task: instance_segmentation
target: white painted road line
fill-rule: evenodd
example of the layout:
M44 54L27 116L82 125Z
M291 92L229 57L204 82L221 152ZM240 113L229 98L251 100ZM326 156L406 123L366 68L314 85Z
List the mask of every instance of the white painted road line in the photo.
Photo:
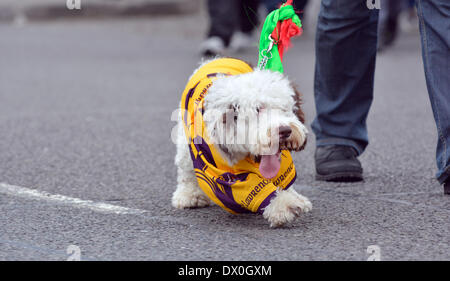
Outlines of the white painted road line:
M93 211L112 214L141 214L147 212L144 210L135 209L99 202L95 202L90 200L86 200L55 194L51 194L47 192L8 184L4 183L0 183L0 194L4 194L8 195L37 200L42 200L46 201L70 206L85 209L89 209Z

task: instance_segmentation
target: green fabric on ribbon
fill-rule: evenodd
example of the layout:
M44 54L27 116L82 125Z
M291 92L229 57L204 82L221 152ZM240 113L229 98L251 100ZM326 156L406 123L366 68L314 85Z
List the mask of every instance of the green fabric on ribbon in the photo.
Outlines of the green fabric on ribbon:
M273 71L278 71L282 73L284 72L277 46L274 44L272 49L267 55L265 50L267 50L271 42L269 39L269 36L277 26L278 21L284 21L282 20L292 19L292 22L301 28L302 26L301 22L298 16L296 15L292 5L283 5L278 9L273 11L267 16L262 29L261 34L259 48L259 52L258 67L263 59L262 51L269 58L266 65L265 65L264 69L269 69Z

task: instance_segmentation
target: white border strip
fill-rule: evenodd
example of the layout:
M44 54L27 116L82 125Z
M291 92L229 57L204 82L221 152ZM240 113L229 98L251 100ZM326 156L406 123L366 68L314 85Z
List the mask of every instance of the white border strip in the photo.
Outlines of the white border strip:
M80 208L89 209L93 211L112 214L141 214L147 212L144 210L135 209L99 202L95 202L90 200L86 200L55 194L51 194L47 192L8 184L4 183L0 183L0 194L4 194L14 196L31 199L48 201L49 202L67 205L74 207Z

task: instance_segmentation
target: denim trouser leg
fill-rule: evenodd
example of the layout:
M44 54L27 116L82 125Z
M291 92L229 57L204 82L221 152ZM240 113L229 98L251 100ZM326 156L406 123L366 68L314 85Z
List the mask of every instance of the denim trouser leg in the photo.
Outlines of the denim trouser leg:
M368 143L368 135L366 125L366 120L373 97L373 89L375 65L377 42L378 9L368 9L366 0L322 0L317 27L316 40L316 59L314 87L315 91L316 117L312 124L312 128L316 136L317 145L341 144L353 146L359 153L363 152Z
M438 169L437 178L441 184L450 176L450 4L449 0L417 0L417 5L422 43L422 52L426 81L429 96L438 132L438 139L436 153L436 158Z

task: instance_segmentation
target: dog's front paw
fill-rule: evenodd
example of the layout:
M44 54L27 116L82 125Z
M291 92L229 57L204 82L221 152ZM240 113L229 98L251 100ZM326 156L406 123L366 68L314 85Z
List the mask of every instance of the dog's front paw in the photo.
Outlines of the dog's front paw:
M279 227L291 222L303 212L309 212L312 208L312 203L305 197L299 194L295 190L292 189L288 190L284 190L278 191L276 196L265 209L263 214L264 218L270 222L270 227Z
M179 209L207 207L207 206L211 205L211 200L203 193L200 190L192 192L192 189L181 188L183 189L178 189L173 193L172 200L172 206Z
M299 194L294 190L292 189L288 189L303 203L301 203L304 207L302 208L302 212L306 213L312 210L312 204L308 198Z

